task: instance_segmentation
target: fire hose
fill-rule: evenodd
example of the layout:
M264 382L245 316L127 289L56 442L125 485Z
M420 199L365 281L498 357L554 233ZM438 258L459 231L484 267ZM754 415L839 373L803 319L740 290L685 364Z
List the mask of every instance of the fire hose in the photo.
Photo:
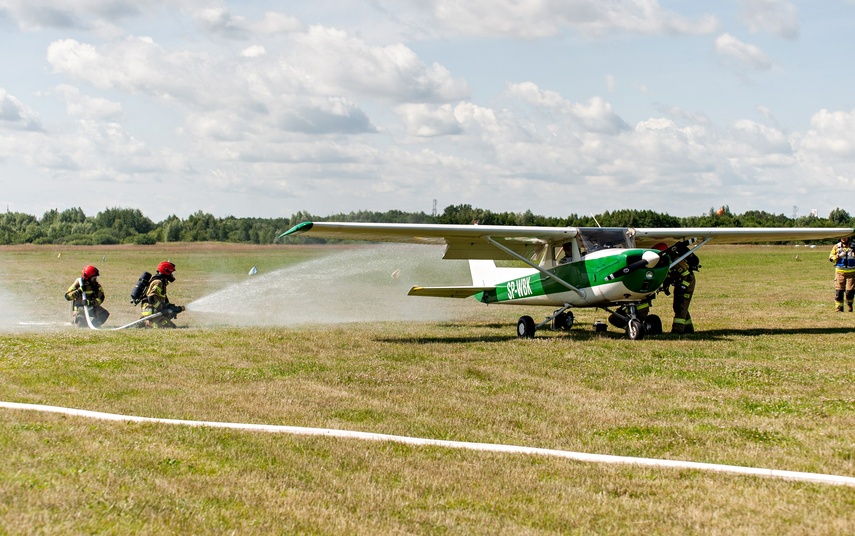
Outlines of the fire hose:
M83 306L85 318L88 325L90 329L95 330L120 330L132 327L142 322L156 318L160 316L164 316L162 312L157 313L144 317L132 322L122 326L111 328L99 328L94 326L92 322L88 304L87 306L85 303Z

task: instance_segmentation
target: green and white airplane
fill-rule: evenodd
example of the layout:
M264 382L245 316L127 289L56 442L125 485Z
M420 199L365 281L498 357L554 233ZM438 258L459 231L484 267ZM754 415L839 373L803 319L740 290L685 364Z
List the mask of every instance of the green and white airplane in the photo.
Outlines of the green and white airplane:
M556 329L567 330L573 325L572 308L601 308L625 325L627 337L633 340L662 331L661 320L653 314L642 321L637 315L637 306L650 299L662 285L671 267L690 256L699 248L708 243L725 244L814 240L847 236L853 233L853 228L614 228L369 223L303 222L282 233L279 238L301 234L320 238L445 245L444 259L469 259L472 286L412 287L408 295L453 298L473 297L483 303L548 306L557 309L537 325L529 315L518 320L517 335L529 339L539 329L550 324ZM495 260L518 260L530 268L496 267Z

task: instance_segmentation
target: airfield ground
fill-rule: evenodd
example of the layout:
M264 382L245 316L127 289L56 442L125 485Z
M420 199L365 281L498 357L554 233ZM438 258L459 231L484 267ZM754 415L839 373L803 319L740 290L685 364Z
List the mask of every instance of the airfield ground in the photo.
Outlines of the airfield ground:
M705 246L692 313L699 333L628 341L618 330L596 335L590 325L604 313L581 309L570 333L540 332L533 341L515 338L516 317L545 310L401 297L411 277L433 284L467 284L465 266L440 260L436 250L364 247L246 246L218 244L101 247L18 246L0 248L5 285L0 294L0 400L163 418L304 426L324 428L855 476L855 313L833 313L828 247L758 246ZM694 471L592 464L557 459L339 439L99 421L0 408L0 533L96 533L471 533L475 534L636 533L847 534L855 533L855 488ZM120 326L138 315L125 298L139 275L168 257L179 266L169 295L175 303L198 305L178 318L179 330L77 331L66 325L69 312L62 295L84 264L98 265L108 296L109 326ZM653 306L669 326L669 298L659 295ZM389 276L401 266L401 281Z

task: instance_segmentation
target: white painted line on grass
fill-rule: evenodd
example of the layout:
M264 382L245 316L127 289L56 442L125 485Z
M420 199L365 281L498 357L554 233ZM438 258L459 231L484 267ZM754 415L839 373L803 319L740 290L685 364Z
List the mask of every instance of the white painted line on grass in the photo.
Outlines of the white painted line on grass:
M493 452L550 456L585 462L634 465L720 472L828 484L855 486L855 477L738 466L685 461L593 454L551 449L496 444L476 443L420 438L354 431L275 425L232 423L153 418L123 415L60 407L0 401L2 408L54 413L112 421L168 424L188 426L231 429L302 435L321 436L378 441L386 441L421 446L432 446Z

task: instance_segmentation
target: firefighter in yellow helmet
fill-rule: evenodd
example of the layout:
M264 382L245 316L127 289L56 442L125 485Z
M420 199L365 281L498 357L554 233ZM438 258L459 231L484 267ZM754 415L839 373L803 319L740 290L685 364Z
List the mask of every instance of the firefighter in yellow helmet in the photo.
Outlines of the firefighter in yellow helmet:
M849 312L853 312L853 300L855 300L855 249L852 244L850 237L848 236L840 239L838 243L834 245L829 256L829 261L835 264L835 306L837 312L844 312L844 297Z
M176 326L172 321L177 314L185 310L184 306L178 306L170 303L167 294L167 285L175 280L174 276L175 266L172 262L164 261L158 265L156 274L152 277L145 294L142 308L141 319L160 313L160 315L144 322L144 328L175 328Z
M105 301L105 295L102 287L98 282L99 271L96 267L89 265L83 268L81 278L74 281L65 294L65 299L72 302L72 323L76 326L82 328L88 327L83 307L88 307L91 322L93 327L99 327L106 321L110 313L100 305Z

